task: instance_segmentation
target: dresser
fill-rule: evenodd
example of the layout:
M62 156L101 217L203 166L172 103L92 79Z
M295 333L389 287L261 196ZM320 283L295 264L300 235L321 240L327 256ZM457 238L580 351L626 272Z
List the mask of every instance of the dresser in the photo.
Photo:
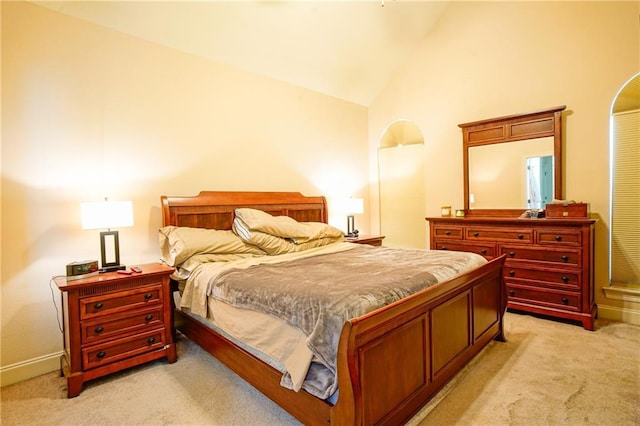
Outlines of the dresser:
M592 330L596 312L593 281L594 219L579 218L565 219L540 219L491 217L461 218L428 217L431 249L463 251L478 253L489 259L502 255L506 256L503 274L510 309L581 322L585 329Z
M173 336L173 307L171 302L170 281L169 277L174 269L159 263L139 265L141 271L128 275L112 272L76 280L69 280L65 277L56 277L55 282L62 294L62 304L64 331L64 352L61 358L61 372L67 379L67 395L70 399L81 392L84 382L153 360L166 357L170 363L176 362L176 349Z

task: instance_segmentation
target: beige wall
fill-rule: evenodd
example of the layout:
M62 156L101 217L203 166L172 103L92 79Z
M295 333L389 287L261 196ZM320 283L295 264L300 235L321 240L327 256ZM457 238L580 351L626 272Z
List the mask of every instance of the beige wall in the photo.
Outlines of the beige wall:
M62 342L50 289L50 277L64 273L67 262L99 257L99 232L80 230L80 202L109 199L134 201L135 227L120 229L121 261L131 264L158 260L157 230L161 224L159 201L161 195L192 195L201 190L262 190L299 191L307 195L368 196L367 108L260 76L239 71L58 14L32 4L2 3L2 290L1 359L3 384L37 373L55 369ZM367 234L368 216L358 217L359 228ZM346 228L346 219L336 224Z
M608 285L609 177L608 154L609 113L615 95L625 82L640 70L639 2L453 2L434 29L369 108L370 157L374 165L378 136L388 124L399 117L414 120L422 130L425 140L426 215L440 216L440 206L451 205L453 209L462 208L462 134L457 124L567 104L565 116L565 198L589 202L593 216L600 219L596 228L595 295L601 317L639 319L640 312L637 304L606 299L601 288ZM372 165L371 176L376 176Z

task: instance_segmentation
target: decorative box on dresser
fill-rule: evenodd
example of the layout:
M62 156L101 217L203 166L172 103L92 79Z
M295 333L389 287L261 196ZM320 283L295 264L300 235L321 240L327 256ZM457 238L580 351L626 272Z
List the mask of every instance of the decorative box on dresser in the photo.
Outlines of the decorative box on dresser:
M596 220L584 218L540 219L498 217L456 218L428 217L430 228L430 245L431 249L474 252L482 255L488 259L505 254L506 258L503 274L508 300L508 308L581 322L585 329L592 330L596 311L594 299L593 270L594 226Z
M166 357L171 364L177 359L173 333L173 305L171 301L170 276L174 269L159 263L140 265L142 272L129 275L111 272L76 280L69 280L65 277L56 277L55 282L62 294L64 333L64 353L61 358L61 372L67 379L67 394L69 398L79 395L85 382L99 377L153 360Z

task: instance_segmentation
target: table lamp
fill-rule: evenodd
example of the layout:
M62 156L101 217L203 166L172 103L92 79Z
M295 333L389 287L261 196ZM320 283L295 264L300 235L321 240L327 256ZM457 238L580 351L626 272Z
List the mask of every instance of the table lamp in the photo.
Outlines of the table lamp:
M347 232L346 237L351 237L353 238L358 237L359 231L355 227L355 221L354 214L361 214L364 212L363 205L364 207L364 202L362 198L349 198L345 200L344 208L347 214Z
M125 265L120 265L119 246L119 238L117 230L112 231L111 228L119 228L133 226L133 210L131 201L121 201L115 202L109 201L105 198L104 202L89 202L81 203L82 226L84 230L103 229L107 230L100 232L101 252L101 273L127 269Z

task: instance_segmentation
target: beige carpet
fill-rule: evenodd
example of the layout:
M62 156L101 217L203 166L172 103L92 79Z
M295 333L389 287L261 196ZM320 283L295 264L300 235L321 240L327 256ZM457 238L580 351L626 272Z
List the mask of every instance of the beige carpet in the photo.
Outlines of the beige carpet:
M579 326L511 313L505 317L508 343L493 342L411 421L410 425L640 425L640 326L598 320L596 332L587 332ZM158 361L88 383L78 398L66 399L66 381L55 372L1 389L1 425L298 425L298 422L183 336L178 343L178 362L174 364Z

